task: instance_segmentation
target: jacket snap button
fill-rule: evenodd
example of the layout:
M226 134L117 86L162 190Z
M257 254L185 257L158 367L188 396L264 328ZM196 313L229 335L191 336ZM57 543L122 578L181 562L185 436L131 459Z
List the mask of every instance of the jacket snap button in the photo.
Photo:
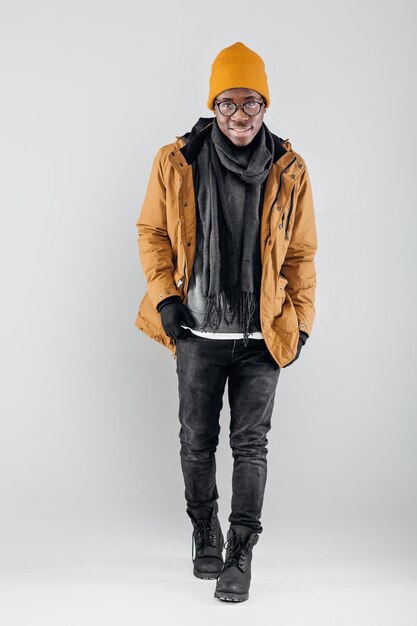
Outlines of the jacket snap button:
M267 243L271 244L272 242L272 240L268 240L270 241Z
M185 207L187 207L187 202L184 202L183 205Z

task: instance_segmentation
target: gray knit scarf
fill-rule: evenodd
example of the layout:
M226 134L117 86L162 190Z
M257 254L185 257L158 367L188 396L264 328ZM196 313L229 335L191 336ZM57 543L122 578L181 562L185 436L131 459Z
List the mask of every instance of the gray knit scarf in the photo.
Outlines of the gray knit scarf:
M274 153L274 145L272 135L264 123L248 146L237 146L222 132L214 118L212 129L197 156L198 206L203 235L203 271L202 284L205 301L205 311L201 329L210 326L217 330L223 317L228 326L236 314L244 339L244 345L247 345L260 294L261 267L259 234L261 187L272 166Z

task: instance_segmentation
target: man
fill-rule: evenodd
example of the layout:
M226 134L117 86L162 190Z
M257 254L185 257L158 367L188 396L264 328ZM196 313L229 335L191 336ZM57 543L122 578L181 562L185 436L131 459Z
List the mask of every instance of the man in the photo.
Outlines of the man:
M239 41L218 54L212 65L208 104L215 117L200 118L190 131L160 149L155 157L141 213L137 222L140 260L147 280L147 291L137 312L136 327L173 351L178 375L181 465L185 484L186 511L192 521L193 563L195 577L216 580L215 598L240 602L248 599L251 576L252 551L263 529L260 522L267 474L267 434L269 430L280 369L294 363L313 328L316 278L314 258L318 246L310 180L303 158L292 149L290 142L272 133L263 121L270 99L264 63L260 56ZM231 412L230 443L234 460L232 483L233 492L226 544L219 521L215 455L220 430L219 421L226 381ZM227 547L224 561L222 552Z

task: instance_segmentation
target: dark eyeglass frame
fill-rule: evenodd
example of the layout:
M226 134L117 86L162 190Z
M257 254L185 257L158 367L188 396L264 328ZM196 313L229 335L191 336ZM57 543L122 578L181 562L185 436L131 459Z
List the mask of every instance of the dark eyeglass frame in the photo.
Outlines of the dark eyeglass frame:
M265 104L265 100L263 98L263 102L259 102L255 100L251 100L242 104L237 104L231 101L224 101L220 102L214 99L214 104L217 105L218 110L224 117L229 117L235 114L238 108L242 108L245 114L250 117L253 117L259 114L262 108ZM255 102L260 105L257 113L248 113L244 107L248 104L252 103ZM221 104L230 104L234 105L234 109L230 114L226 114L221 111L219 105Z

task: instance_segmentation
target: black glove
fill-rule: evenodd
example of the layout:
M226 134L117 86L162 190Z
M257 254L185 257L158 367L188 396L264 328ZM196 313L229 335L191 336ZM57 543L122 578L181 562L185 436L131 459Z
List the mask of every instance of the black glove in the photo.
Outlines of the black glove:
M300 354L302 348L306 341L309 336L308 334L303 331L299 331L299 339L298 343L297 352L295 358L286 365L285 364L284 368L287 367L293 363L297 360Z
M180 297L176 296L162 301L158 307L161 317L161 322L164 329L165 333L175 341L179 338L186 338L192 334L189 328L184 328L181 326L181 322L190 327L195 327L195 321L187 307L185 306Z

